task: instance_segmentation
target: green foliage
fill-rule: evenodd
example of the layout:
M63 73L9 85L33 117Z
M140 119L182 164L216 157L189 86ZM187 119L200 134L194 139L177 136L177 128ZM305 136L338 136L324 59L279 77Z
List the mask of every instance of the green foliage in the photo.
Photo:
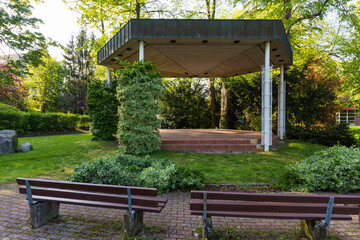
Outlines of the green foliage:
M84 116L68 113L49 113L29 112L25 112L8 110L6 111L0 111L0 130L10 129L18 132L19 133L42 132L62 131L67 130L72 130L78 127L88 127L89 117L84 115Z
M158 129L160 128L160 121L157 116L160 112L159 101L163 91L163 86L161 76L155 69L155 65L148 62L141 61L133 64L123 63L125 67L121 72L118 84L117 95L120 104L118 114L119 112L118 136L120 145L125 148L125 152L131 154L145 154L153 151L159 149L160 145L160 134Z
M353 147L349 148L338 145L321 151L301 162L289 167L289 172L284 175L279 181L279 186L286 190L299 191L297 190L316 191L324 190L329 191L335 191L341 193L346 193L351 191L360 190L360 149Z
M14 52L17 57L22 56L19 61L10 55L6 55L4 56L7 61L6 68L0 70L0 84L13 84L13 76L22 76L28 72L28 66L31 65L37 66L43 63L41 59L44 54L44 50L46 47L46 42L44 37L41 33L32 31L37 28L39 23L43 23L40 19L32 17L32 7L29 0L6 0L0 2L0 50L1 54L11 51Z
M337 144L343 145L349 147L356 144L356 140L351 130L348 125L344 124L324 126L319 126L310 128L306 128L299 125L289 126L287 130L287 137L293 139L297 139L308 142L320 144L331 147Z
M323 60L313 57L306 60L305 64L301 66L295 66L288 71L285 77L287 84L287 94L286 98L287 106L287 121L293 126L299 124L305 128L309 128L320 124L331 125L335 123L335 114L339 106L337 102L341 80L337 73L329 70L334 62L326 62Z
M229 128L238 128L257 131L261 130L261 85L262 77L260 73L255 73L242 76L239 76L227 79L228 109L227 113L228 123ZM277 106L277 91L273 91L273 106ZM276 81L274 76L273 85L272 89L276 89Z
M13 106L1 103L0 104L0 111L20 111L20 110Z
M205 83L199 80L189 79L169 79L164 82L165 90L161 103L162 111L161 110L162 126L164 128L171 128L175 129L190 128L211 128L211 114L208 100L207 99L209 92Z
M84 162L81 166L75 167L74 174L71 181L80 182L118 185L133 186L152 187L157 188L160 193L168 192L168 191L176 189L195 188L203 188L203 180L201 174L188 170L183 169L169 159L154 160L148 156L139 158L129 155L119 153L118 155L112 158L108 156L101 158L95 162L91 163Z
M31 98L38 102L40 111L43 112L49 112L58 110L61 98L61 94L63 87L66 71L63 67L61 63L47 54L47 55L42 58L44 65L42 66L31 66L30 71L31 75L25 80L30 89L30 93Z
M118 119L117 114L118 102L116 96L116 82L113 82L111 86L107 86L104 82L98 80L94 80L88 85L87 96L87 111L91 120L90 126L90 130L92 134L94 140L114 140L115 135L116 135Z

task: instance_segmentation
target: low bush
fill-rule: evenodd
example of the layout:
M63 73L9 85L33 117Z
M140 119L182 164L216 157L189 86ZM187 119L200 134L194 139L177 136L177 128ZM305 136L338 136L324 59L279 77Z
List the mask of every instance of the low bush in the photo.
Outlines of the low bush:
M353 147L348 148L346 147L337 145L317 153L303 161L289 167L287 172L279 179L277 184L279 188L289 191L320 191L318 190L335 191L341 193L345 193L360 189L360 149Z
M68 113L50 113L28 112L16 111L10 110L5 111L0 111L0 130L10 129L18 132L19 133L44 132L62 131L75 129L78 127L88 127L90 120L88 116Z
M338 144L350 147L351 146L356 144L355 138L348 125L344 124L338 124L340 125L325 126L314 128L310 128L310 129L299 126L289 126L286 134L287 138L292 139L296 139L312 143L320 144L331 147Z
M75 167L74 173L72 177L72 181L79 182L104 184L149 187L157 188L160 194L176 189L197 189L203 187L203 178L200 173L188 170L180 167L175 163L168 159L154 160L148 156L144 157L136 157L119 153L118 155L112 158L108 156L101 158L94 162L90 163L84 162L81 166Z

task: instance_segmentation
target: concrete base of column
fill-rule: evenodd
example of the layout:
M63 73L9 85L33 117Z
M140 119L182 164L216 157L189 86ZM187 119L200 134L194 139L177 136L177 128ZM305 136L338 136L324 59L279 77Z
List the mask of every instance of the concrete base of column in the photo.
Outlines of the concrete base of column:
M124 214L124 223L125 229L128 235L133 236L140 232L142 230L143 224L143 212L141 211L135 211L133 218L132 219L130 213L128 213Z
M326 226L326 224L319 220L301 220L301 229L302 235L308 238L308 239L317 240L324 240L327 238L328 232L328 226Z
M60 203L48 202L38 202L30 206L30 211L31 223L33 228L38 228L43 225L52 220L57 218L59 214Z

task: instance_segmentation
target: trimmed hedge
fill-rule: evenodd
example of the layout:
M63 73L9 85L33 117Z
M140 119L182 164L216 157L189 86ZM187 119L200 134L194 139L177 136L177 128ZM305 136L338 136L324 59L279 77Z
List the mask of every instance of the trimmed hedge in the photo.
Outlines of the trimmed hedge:
M324 126L316 128L307 129L303 127L299 126L289 126L288 131L287 129L286 137L290 139L296 139L307 142L319 144L331 147L338 144L349 147L356 144L355 138L348 125L344 124L339 124L331 126Z
M0 130L10 129L15 131L19 133L40 132L46 132L61 131L70 130L74 129L78 127L89 127L89 122L90 120L88 116L68 113L44 113L32 112L10 111L0 111Z

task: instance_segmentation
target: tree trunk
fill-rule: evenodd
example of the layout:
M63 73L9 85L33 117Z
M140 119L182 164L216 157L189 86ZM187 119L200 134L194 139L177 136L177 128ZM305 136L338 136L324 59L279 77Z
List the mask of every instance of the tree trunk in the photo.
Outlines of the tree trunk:
M225 83L226 79L227 78L222 78L222 82L221 97L221 106L220 119L219 128L222 129L226 129L228 128L227 117L227 92Z
M140 19L140 11L141 9L140 4L137 0L136 2L136 18L139 19Z
M211 115L211 128L215 128L216 127L215 118L216 109L215 94L215 89L214 85L215 79L213 78L209 78L209 83L210 97Z

